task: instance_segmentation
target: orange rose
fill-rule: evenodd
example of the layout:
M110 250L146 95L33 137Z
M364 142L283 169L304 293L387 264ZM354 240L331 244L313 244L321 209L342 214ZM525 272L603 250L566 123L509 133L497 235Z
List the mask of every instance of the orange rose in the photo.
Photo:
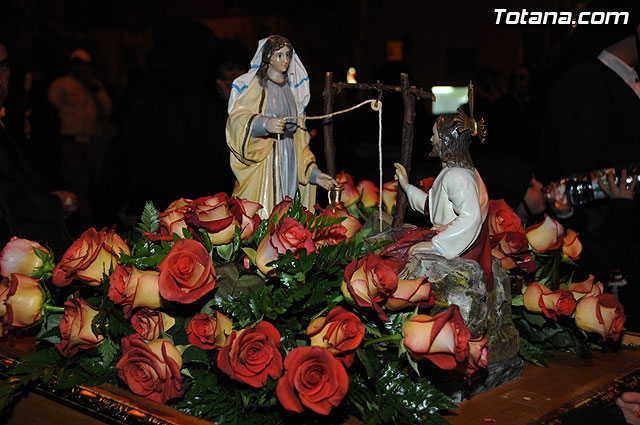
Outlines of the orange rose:
M192 318L187 327L188 340L191 344L203 349L224 348L227 338L232 333L232 323L230 319L216 310L214 318L205 313L199 314Z
M625 321L624 308L612 294L601 294L596 296L588 296L583 298L576 307L575 316L576 325L581 329L587 332L593 332L598 334L603 340L610 339L616 342L619 338Z
M246 240L253 234L260 224L261 220L260 216L258 215L258 211L262 209L262 205L258 203L250 201L246 199L235 197L231 197L228 202L230 211L235 220L234 223L240 227L241 231L241 240Z
M538 252L543 252L559 248L562 244L562 239L564 232L562 225L547 215L545 215L545 219L544 221L526 229L526 236L532 248Z
M582 250L582 245L578 237L578 233L572 229L568 229L563 239L563 243L562 248L563 254L573 260L577 260Z
M36 322L41 316L41 310L44 300L44 296L38 282L34 279L22 274L14 273L11 277L6 298L4 302L6 310L3 321L9 326L18 327L24 327L29 326Z
M336 217L346 217L346 219L341 222L328 227L316 229L313 234L313 240L318 246L335 245L343 240L352 238L362 227L359 221L345 210L343 209L338 209L334 212L329 209L323 209L316 205L315 208L317 214L314 220L318 221L325 217L335 218Z
M374 207L378 205L380 197L379 188L372 182L368 180L362 180L356 187L357 191L361 194L361 200L364 207L367 208Z
M18 273L26 275L30 274L43 265L43 261L36 255L34 249L38 249L43 251L48 254L49 252L46 248L42 247L39 243L25 239L21 239L13 236L0 253L0 274L9 279L12 273Z
M128 336L122 339L123 356L117 363L118 375L128 386L133 393L163 404L170 399L182 396L181 377L182 356L170 340L156 339L146 344L138 334Z
M267 266L267 264L278 259L278 255L291 251L298 257L301 250L305 249L307 253L317 252L311 233L303 226L298 222L290 217L284 217L278 223L276 229L263 239L258 247L256 254L256 262L259 269L266 275L271 276L275 276L277 272L275 267Z
M9 330L10 326L6 317L6 313L7 311L5 302L8 295L10 282L8 279L4 278L0 281L0 337L4 336Z
M159 287L159 272L153 271L142 271L136 268L125 267L119 264L109 278L109 287L108 296L115 304L122 305L125 317L130 317L133 310L140 307L147 307L153 309L161 308L161 301Z
M221 192L216 195L202 198L196 199L185 213L185 220L187 225L206 229L211 241L214 246L229 244L233 240L236 222L229 208L229 198L227 194Z
M382 199L387 213L391 215L393 214L395 210L397 193L398 187L398 181L392 181L383 184Z
M171 237L175 232L181 239L183 236L183 230L187 228L187 225L185 219L185 212L187 212L189 206L193 201L189 199L181 198L168 205L164 212L159 215L160 223L160 229L162 233Z
M341 203L345 208L350 206L356 202L360 197L360 193L356 188L354 184L352 176L343 171L335 176L336 183L341 186L343 190L341 198Z
M56 286L66 286L75 278L92 286L99 286L102 281L104 275L109 273L111 268L116 266L116 260L121 253L129 255L130 251L125 242L112 230L106 233L105 229L100 231L90 228L81 235L66 251L62 259L54 269L52 281Z
M272 211L269 217L269 232L273 232L282 217L288 212L290 207L293 200L290 196L286 196L284 200L277 204ZM307 222L311 219L313 215L306 207L302 206L302 212L304 217L300 222Z
M474 338L469 341L469 354L467 363L466 370L467 375L471 375L476 372L480 368L488 368L488 357L489 353L486 345L489 339L480 337L478 338Z
M158 282L160 295L166 300L189 304L199 299L214 289L218 279L210 256L207 250L200 242L190 239L179 239L174 245L170 251L158 266L159 273Z
M352 351L359 347L365 334L365 327L361 320L353 313L341 307L336 307L325 317L319 317L312 321L307 328L306 333L310 338L311 346L320 346L326 348L343 363L348 368L353 362L354 358Z
M491 252L492 255L501 260L501 265L504 270L509 270L517 266L517 262L523 254L529 250L529 243L524 233L514 232L503 232L494 237L492 242L497 242L497 243Z
M411 318L404 328L403 342L409 354L417 360L428 359L442 369L451 370L468 358L470 333L461 316L457 305L453 304L449 306L448 310L433 317L426 315L417 315Z
M398 279L398 285L396 290L387 300L385 306L388 310L394 311L409 307L414 307L418 305L422 308L426 308L432 306L434 303L434 297L431 289L431 285L427 278L410 279L410 280Z
M141 308L131 317L131 323L133 327L143 339L150 341L158 338L165 332L171 328L176 322L175 318L172 317L165 313L147 308Z
M93 319L99 311L95 309L79 297L78 291L75 295L64 303L64 316L59 324L60 333L62 338L61 342L55 345L60 354L65 357L71 357L75 355L79 349L87 349L95 347L101 344L104 339L102 335L94 335L91 324Z
M524 229L522 225L520 217L509 207L504 200L500 199L501 200L490 200L489 202L488 223L490 235L493 236L506 232L513 232L524 233Z
M573 295L576 300L580 300L583 296L596 296L604 293L604 288L602 282L595 282L595 275L590 274L588 279L584 281L571 283L569 287L569 290Z
M342 285L342 291L346 298L353 298L360 307L367 308L374 308L380 318L385 321L389 321L389 319L378 304L394 293L398 286L398 278L396 273L390 264L378 255L372 254L368 254L359 261L355 261L346 266L344 279Z
M527 286L524 295L524 307L531 312L543 312L546 317L557 320L557 315L570 315L574 312L576 305L575 300L570 292L564 289L560 289L553 291L549 288L543 285L536 283L532 283Z

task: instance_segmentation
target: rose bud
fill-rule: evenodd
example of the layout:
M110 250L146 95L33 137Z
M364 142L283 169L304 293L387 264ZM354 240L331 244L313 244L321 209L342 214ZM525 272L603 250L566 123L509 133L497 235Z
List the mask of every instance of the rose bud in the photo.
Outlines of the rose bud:
M278 255L291 251L298 257L302 249L306 249L306 253L317 252L311 233L307 229L294 219L289 217L284 217L278 223L276 229L263 239L258 247L256 254L256 262L259 269L267 276L275 276L277 272L276 268L271 266L267 266L267 264L278 259Z
M576 325L581 329L587 332L593 332L598 334L603 340L610 339L616 342L619 338L625 321L624 308L612 294L601 294L596 296L588 296L581 299L576 308L575 316Z
M93 286L99 286L105 274L108 274L111 268L116 266L116 260L121 252L129 256L130 251L125 242L113 231L106 232L103 228L100 232L91 227L81 235L68 249L64 254L62 259L53 270L52 282L58 286L67 286L74 278Z
M346 208L350 206L356 202L360 197L360 193L356 188L353 181L353 177L347 173L343 171L335 176L335 180L339 186L341 186L343 190L341 197L341 201L342 205Z
M568 229L563 239L563 243L562 248L563 254L573 260L577 260L582 250L582 245L578 237L578 233L577 233L572 229Z
M504 200L500 199L501 200L490 200L489 203L488 222L490 235L493 236L506 232L511 232L524 233L524 229L520 218L508 205Z
M122 339L122 346L123 354L116 366L118 370L118 375L127 385L133 393L163 404L170 399L182 396L183 392L181 386L181 376L182 356L170 340L157 339L147 343L136 333Z
M41 311L44 300L44 296L41 288L36 280L25 275L17 273L13 273L11 277L4 303L6 310L3 321L7 324L14 327L26 327L35 323L41 316Z
M269 216L269 232L273 232L282 217L288 212L293 200L290 196L286 196L285 199L276 205ZM299 221L303 222L307 222L314 217L313 215L306 207L302 206L302 210L303 218Z
M420 308L425 308L433 306L434 302L434 297L431 289L431 285L427 278L410 279L410 280L398 279L398 285L396 290L387 300L385 304L386 309L393 311L400 310L409 307L414 307L418 304Z
M398 279L397 274L386 260L383 260L379 255L369 254L360 260L350 263L345 270L345 276L342 285L342 291L348 298L352 297L359 306L365 308L374 308L381 320L389 321L388 317L384 313L378 304L394 293L398 286Z
M369 208L374 207L378 205L380 196L379 192L379 188L372 182L368 180L362 180L356 187L357 191L361 194L361 202L365 208Z
M279 379L276 390L277 398L285 409L299 413L304 413L305 407L319 414L328 415L333 407L339 405L348 391L349 378L344 367L327 349L321 347L299 347L293 349L287 356L284 363L286 371L284 375Z
M590 274L588 279L584 281L571 283L569 287L569 290L577 301L586 296L596 296L604 293L604 285L600 282L595 282L595 275Z
M469 354L465 372L467 375L471 375L476 372L480 368L488 368L488 357L489 353L487 347L486 347L488 340L487 338L480 337L469 340Z
M159 283L159 273L154 271L142 271L136 268L125 267L119 264L109 278L109 287L108 296L115 304L122 305L125 317L130 317L133 310L140 307L147 307L153 309L160 308L162 304L160 296Z
M387 213L391 215L393 214L395 210L397 193L398 187L398 181L392 181L383 184L382 199Z
M55 345L60 354L65 357L71 357L75 355L79 349L88 349L96 347L102 343L104 336L100 335L95 335L91 326L93 318L98 314L98 310L95 309L81 298L77 291L75 295L64 303L64 316L59 324L60 333L62 338L61 342Z
M279 350L281 345L279 332L273 325L267 322L261 321L256 326L247 328L231 333L225 345L218 354L218 367L233 379L257 388L263 387L267 382L267 376L277 380L282 372L282 357Z
M532 248L538 252L543 252L559 248L562 244L562 239L564 232L562 225L547 215L545 215L545 219L544 221L526 229L526 236Z
M433 185L435 181L435 178L431 177L427 177L429 178L424 178L419 181L418 186L419 189L428 194Z
M341 222L328 227L325 227L315 230L313 234L313 240L318 246L335 245L343 240L347 240L353 237L362 227L359 221L345 210L343 209L338 209L334 212L329 209L323 209L316 205L315 208L317 215L314 220L318 221L326 217L334 218L339 217L346 217L346 219Z
M496 246L492 249L491 254L501 260L501 265L504 270L509 270L518 266L514 257L519 257L529 250L529 243L524 233L514 232L503 232L494 238L497 242Z
M220 193L214 196L196 199L185 214L185 220L187 225L206 229L211 242L214 246L225 245L232 241L235 233L235 225L237 224L229 208L228 196L224 193Z
M131 323L133 327L143 339L150 341L158 338L165 332L175 325L176 319L168 315L168 314L147 308L141 308L131 317Z
M564 289L560 289L553 291L549 288L543 285L536 283L530 283L527 287L523 296L524 300L524 307L531 312L543 312L545 316L556 321L558 315L570 315L574 312L576 305L575 299L571 293Z
M320 346L326 348L348 367L353 363L353 356L350 352L358 348L365 334L365 327L361 320L353 313L341 307L336 307L325 317L319 317L312 321L307 328L306 332L310 339L312 346Z
M43 251L48 254L49 252L46 248L42 247L39 243L25 239L21 239L13 236L0 253L0 274L9 279L12 273L18 273L26 275L30 274L43 265L43 261L36 255L34 249L38 249Z
M172 237L173 233L177 235L181 238L183 237L183 230L187 228L187 225L185 219L185 215L193 201L189 199L181 198L170 204L164 212L159 215L161 232L166 235Z
M187 327L188 340L191 344L203 349L223 348L227 340L232 331L232 323L230 319L216 310L214 319L207 314L203 313L199 314L192 318Z
M230 212L234 218L234 224L237 224L241 230L241 240L246 240L253 234L260 224L261 220L258 211L262 209L262 205L242 198L233 197L229 199L229 208Z
M160 272L158 281L160 295L166 300L189 304L199 299L214 289L217 282L217 278L211 257L204 246L200 243L191 239L179 239L174 245L170 251L158 266Z
M411 318L404 328L403 342L409 354L417 360L428 359L442 369L451 370L468 358L470 333L465 325L457 305L449 305L449 309L433 317L426 315L417 315Z

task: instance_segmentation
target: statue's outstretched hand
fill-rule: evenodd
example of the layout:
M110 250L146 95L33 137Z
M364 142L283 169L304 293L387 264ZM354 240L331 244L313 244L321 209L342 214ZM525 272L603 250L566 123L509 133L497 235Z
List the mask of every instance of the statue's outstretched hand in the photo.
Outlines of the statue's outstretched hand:
M404 191L406 192L407 188L409 184L408 179L407 172L405 168L402 164L398 163L394 163L394 165L396 169L395 176L395 180L398 180L399 184Z
M325 173L320 172L316 177L316 184L328 191L330 190L337 185L337 182L329 175Z
M275 134L283 134L285 128L286 120L279 118L268 118L265 124L265 128L268 133Z

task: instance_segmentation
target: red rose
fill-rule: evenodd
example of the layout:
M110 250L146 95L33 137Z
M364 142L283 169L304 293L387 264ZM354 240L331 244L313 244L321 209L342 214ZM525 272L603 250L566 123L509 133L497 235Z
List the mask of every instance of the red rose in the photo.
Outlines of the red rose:
M100 231L90 228L81 235L67 250L60 261L54 269L52 281L56 286L67 286L74 278L93 286L99 286L102 281L104 274L108 274L111 268L116 266L116 260L122 251L127 255L131 253L125 242L112 230L106 233L105 229Z
M595 276L590 274L588 279L584 281L571 283L569 287L569 290L577 301L586 296L596 296L604 293L604 285L600 282L595 282Z
M299 413L303 413L305 407L319 414L328 415L333 407L339 405L348 391L348 376L344 367L328 350L322 347L299 347L292 350L287 356L284 363L286 371L278 382L276 392L278 399L284 408Z
M317 221L321 220L325 217L335 218L338 217L346 217L346 219L341 222L328 227L325 227L315 230L313 234L313 240L318 246L335 245L339 243L343 240L347 240L353 237L362 227L359 221L345 210L340 208L335 211L331 211L329 208L323 209L316 205L315 207L317 215L315 219Z
M394 293L398 286L398 278L396 273L390 265L378 255L373 254L369 254L362 259L350 263L345 270L345 276L342 285L342 291L345 296L349 298L353 298L360 307L369 308L374 308L382 320L389 321L388 317L384 313L378 304Z
M361 320L353 313L341 307L336 307L325 317L319 317L312 321L307 328L306 333L310 338L312 346L321 346L326 348L348 367L353 363L353 356L352 351L359 347L365 334L365 327Z
M356 188L354 184L352 176L343 171L336 175L335 179L338 185L342 187L343 191L341 197L341 203L345 208L350 206L356 202L360 198L360 194Z
M595 296L588 296L581 299L575 310L575 317L576 325L581 329L587 332L597 333L603 340L610 339L616 342L619 338L625 321L624 308L612 294L603 294Z
M233 379L247 384L257 388L263 387L266 383L269 376L274 380L279 378L282 372L283 363L280 351L280 334L274 326L267 322L261 321L256 326L247 328L231 333L225 345L218 354L218 367Z
M26 327L35 323L41 316L41 310L44 299L43 293L37 281L23 274L12 273L4 302L4 307L7 311L4 315L3 321L6 325L14 327Z
M230 212L234 218L234 225L238 225L241 230L241 240L246 240L253 234L260 224L261 220L260 216L258 215L258 211L262 209L262 205L258 203L250 201L246 199L235 197L231 197L228 202Z
M560 289L553 291L549 288L543 285L536 283L530 283L527 287L523 296L524 300L524 307L528 310L534 312L543 312L546 317L557 320L557 315L571 315L574 311L576 307L576 302L571 292L564 289Z
M425 315L417 315L411 318L404 328L404 345L411 356L417 360L428 359L442 369L451 370L468 358L470 333L461 316L457 305L450 305L448 310L433 317Z
M529 243L524 233L514 232L504 232L492 237L492 239L496 244L491 253L492 255L501 260L501 265L504 270L509 270L517 267L521 256L529 251Z
M394 311L409 307L414 307L418 305L422 308L431 307L434 303L434 297L431 289L431 285L427 278L410 279L410 280L398 279L398 285L396 291L386 300L385 307L389 310Z
M566 233L563 238L562 250L564 255L568 257L573 260L577 260L582 250L582 245L578 237L578 233L572 229L568 229Z
M369 208L377 206L380 198L379 189L374 183L368 180L364 180L359 182L356 188L360 194L362 203L365 208Z
M175 324L176 320L165 313L147 308L141 308L131 318L131 323L133 327L143 339L150 341L158 338Z
M93 318L98 314L98 310L95 309L81 298L77 291L75 295L64 303L64 316L59 324L60 333L62 338L61 342L55 345L60 354L65 357L71 357L75 355L79 349L88 349L93 348L101 344L105 336L94 334L91 326Z
M180 353L169 340L157 339L146 343L139 335L135 334L122 338L122 346L123 354L117 365L119 378L124 381L132 392L157 402L164 403L170 399L182 396L183 392L181 386L181 375L182 357Z
M118 265L114 270L109 279L109 287L108 296L115 304L122 305L125 317L130 317L133 310L139 307L147 307L153 309L161 308L161 301L159 289L159 273L155 271L142 271L136 268L126 267Z
M424 192L428 194L433 185L435 181L435 178L431 177L427 177L429 178L423 178L423 179L419 181L418 188L419 188Z
M471 375L476 372L480 368L488 368L488 357L489 353L486 345L489 339L481 337L479 337L470 340L468 344L469 346L469 353L467 365L466 370L467 375Z
M317 252L311 233L307 229L294 219L289 217L284 217L278 223L276 229L263 239L258 247L256 254L256 261L258 268L266 275L273 276L277 273L275 267L267 266L267 264L277 259L278 255L291 251L298 257L300 250L306 249L307 253Z
M490 200L489 203L488 222L490 235L493 236L506 232L524 233L524 229L520 218L504 200L500 199L501 200Z
M562 245L564 232L562 225L547 215L545 215L545 219L544 221L526 229L526 236L532 248L538 252L543 252L557 249Z
M236 222L229 208L229 198L227 194L221 192L214 196L206 197L197 199L190 205L188 210L185 214L185 220L188 225L206 229L213 246L224 245L229 243L233 240Z
M36 242L25 239L21 239L13 236L0 253L0 274L9 279L12 273L18 273L26 275L30 274L43 265L43 261L36 255L34 249L38 249L48 253L49 251Z
M383 184L382 197L385 208L387 213L391 215L395 212L396 202L398 187L398 181L390 181L392 182L387 182Z
M215 270L208 252L201 243L190 239L182 239L177 241L170 251L158 266L159 272L159 290L162 297L167 300L188 304L194 302L214 289L217 282Z
M290 196L286 196L285 199L276 205L269 216L269 232L273 232L277 226L281 218L288 212L293 200ZM313 215L307 208L303 206L302 208L302 212L304 219L301 219L301 222L307 222L311 219Z
M188 340L191 344L203 349L223 348L229 335L232 331L232 323L230 319L216 310L214 319L205 313L199 314L192 318L187 327Z

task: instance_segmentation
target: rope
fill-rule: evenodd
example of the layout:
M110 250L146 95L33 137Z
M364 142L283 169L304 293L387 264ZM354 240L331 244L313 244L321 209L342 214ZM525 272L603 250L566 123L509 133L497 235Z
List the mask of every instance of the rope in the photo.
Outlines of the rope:
M383 181L382 158L382 110L381 106L378 110L379 116L379 136L378 140L379 156L379 187L380 193L378 209L379 209L379 229L382 233L382 217L383 185Z
M300 119L313 120L329 118L337 115L352 111L367 104L371 104L371 108L375 111L381 110L382 106L382 102L373 98L368 100L364 101L359 104L349 108L339 111L331 112L333 113L317 116L288 116L281 119Z

